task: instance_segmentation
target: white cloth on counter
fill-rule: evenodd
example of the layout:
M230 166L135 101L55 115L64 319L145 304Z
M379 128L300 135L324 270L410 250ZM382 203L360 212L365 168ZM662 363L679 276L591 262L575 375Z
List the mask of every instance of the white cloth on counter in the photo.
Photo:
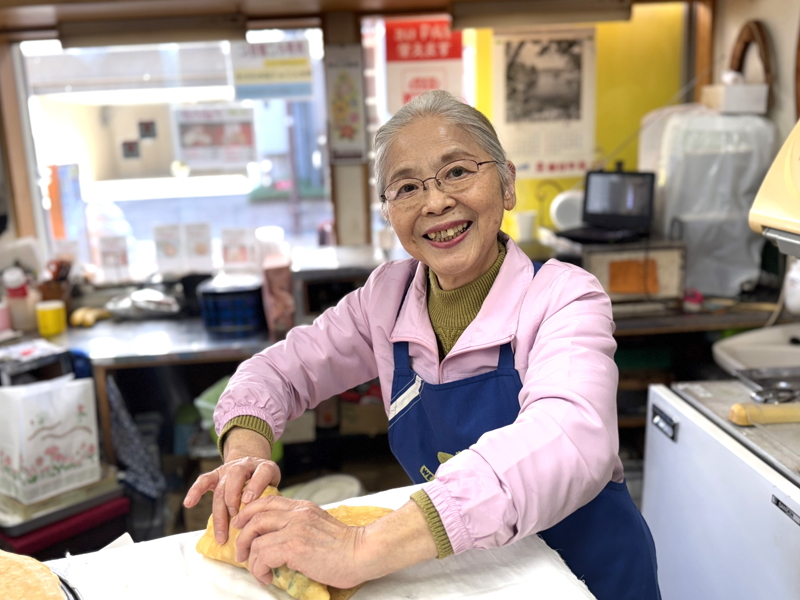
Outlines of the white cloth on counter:
M71 583L86 600L133 600L171 598L190 598L194 600L246 600L269 599L288 600L291 596L273 586L263 586L246 570L204 557L194 549L202 532L198 531L51 561L47 564ZM557 553L535 534L505 547L489 550L473 550L442 560L430 560L367 583L355 594L355 600L373 600L415 598L442 600L467 596L483 599L504 599L519 597L534 597L538 600L585 600L594 598L583 583L575 577ZM326 509L340 504L378 506L399 509L420 486L409 486L330 504Z

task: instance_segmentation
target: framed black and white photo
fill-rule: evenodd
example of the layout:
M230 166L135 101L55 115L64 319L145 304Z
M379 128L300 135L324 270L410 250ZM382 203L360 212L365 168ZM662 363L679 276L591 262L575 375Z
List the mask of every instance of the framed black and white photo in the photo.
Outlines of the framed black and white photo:
M495 35L493 56L495 79L493 102L493 121L510 156L515 161L518 176L531 178L580 176L591 167L594 155L595 137L595 48L593 27L567 30L550 30L521 34Z

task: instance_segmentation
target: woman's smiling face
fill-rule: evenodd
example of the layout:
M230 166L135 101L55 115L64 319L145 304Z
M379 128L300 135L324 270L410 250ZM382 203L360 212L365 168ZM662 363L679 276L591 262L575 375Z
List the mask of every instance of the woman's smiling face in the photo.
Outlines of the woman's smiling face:
M500 177L493 162L481 165L479 171L471 180L469 187L461 191L449 193L440 190L432 179L426 182L424 191L407 200L399 199L388 203L388 217L402 245L409 254L432 269L444 290L451 290L474 281L491 267L498 255L497 238L504 212L514 207L516 200L512 182L504 198L501 190ZM427 117L413 122L400 131L387 153L386 181L391 182L408 177L423 180L433 177L444 165L460 159L471 159L478 163L491 160L491 156L478 145L466 130L452 125L438 117Z

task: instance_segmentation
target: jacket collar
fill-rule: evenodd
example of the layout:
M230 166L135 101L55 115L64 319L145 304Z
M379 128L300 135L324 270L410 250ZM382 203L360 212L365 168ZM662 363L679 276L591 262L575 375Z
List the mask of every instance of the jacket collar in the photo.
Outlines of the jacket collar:
M506 245L507 253L493 285L484 301L478 314L459 339L450 354L479 346L491 346L506 342L513 338L517 328L521 307L533 276L533 263L507 235L501 232L498 239ZM403 341L416 342L436 348L436 341L427 310L426 293L428 285L426 267L419 262L390 337L391 342Z

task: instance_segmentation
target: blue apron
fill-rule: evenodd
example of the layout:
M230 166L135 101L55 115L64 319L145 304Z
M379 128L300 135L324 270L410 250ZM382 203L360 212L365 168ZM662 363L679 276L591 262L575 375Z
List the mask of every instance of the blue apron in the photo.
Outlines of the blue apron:
M474 444L483 433L511 424L516 420L520 410L519 399L522 383L515 367L510 342L500 346L498 367L495 371L444 384L427 384L411 369L407 342L395 342L394 347L394 370L389 421L389 443L394 454L415 484L430 481L440 463ZM655 547L648 527L632 500L625 484L609 482L597 497L549 529L538 533L552 549L557 550L575 575L583 580L598 600L660 600L656 571Z

